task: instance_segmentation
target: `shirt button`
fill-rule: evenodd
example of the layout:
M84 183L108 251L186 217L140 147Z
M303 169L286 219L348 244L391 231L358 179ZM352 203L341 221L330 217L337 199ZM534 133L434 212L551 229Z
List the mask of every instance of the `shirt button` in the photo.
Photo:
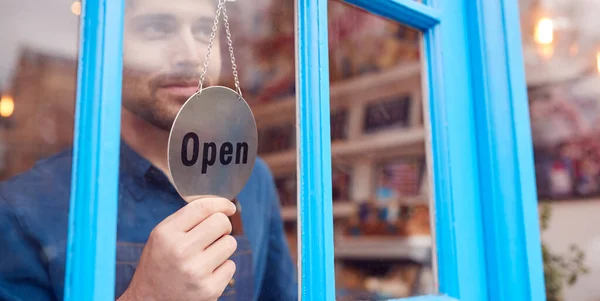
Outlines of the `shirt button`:
M229 285L231 287L233 287L235 283L235 279L232 278L229 282L228 286Z

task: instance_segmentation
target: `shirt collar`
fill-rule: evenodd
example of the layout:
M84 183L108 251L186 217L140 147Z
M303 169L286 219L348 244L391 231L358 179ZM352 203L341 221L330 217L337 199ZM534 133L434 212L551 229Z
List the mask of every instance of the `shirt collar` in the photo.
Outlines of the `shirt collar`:
M120 149L121 153L120 158L121 170L131 175L136 178L143 178L149 170L153 167L151 163L136 152L126 143L123 141L121 141L121 147Z
M164 190L177 194L177 192L169 180L167 176L163 173L150 162L135 151L127 144L123 141L121 141L121 152L120 159L122 183L125 184L135 197L136 199L141 201L150 188L154 187L159 189Z

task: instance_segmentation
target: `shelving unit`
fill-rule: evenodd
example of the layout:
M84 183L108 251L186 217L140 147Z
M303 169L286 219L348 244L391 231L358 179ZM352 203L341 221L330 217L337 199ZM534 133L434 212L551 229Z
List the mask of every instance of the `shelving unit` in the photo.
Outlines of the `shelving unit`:
M431 260L432 236L412 236L407 238L387 237L378 237L374 238L366 237L353 238L343 237L336 239L335 244L335 257L337 260L352 259L373 259L377 260L396 259L407 259L422 263L426 263Z
M351 201L338 201L333 203L333 215L334 219L342 218L346 218L358 213L358 209L359 203ZM417 196L415 197L405 197L397 200L389 201L397 204L414 205L428 205L428 197L424 196ZM286 206L281 209L281 214L284 221L296 221L297 217L297 206Z
M344 162L354 159L361 158L382 159L401 156L422 155L424 151L424 129L421 127L415 127L406 129L388 130L351 140L345 141L334 141L331 146L332 158L333 163ZM288 150L279 153L271 154L262 157L275 175L295 170L296 166L296 150Z
M377 102L382 99L392 96L405 93L412 93L420 99L421 92L420 88L421 84L420 72L422 67L421 63L411 63L409 64L399 65L384 71L375 73L367 73L347 80L332 84L330 88L330 103L332 112L344 108L351 108L360 107L367 103ZM252 110L256 120L258 129L288 122L296 118L296 101L295 97L289 97L263 104L253 105ZM420 108L416 114L420 114Z
M358 206L354 203L349 202L345 202L333 203L333 214L334 218L341 218L348 217L354 214L358 211ZM297 221L297 207L287 206L282 208L281 214L284 221Z
M384 261L401 265L410 262L419 266L419 276L423 269L430 269L432 249L432 237L428 235L418 235L404 236L397 234L371 236L364 234L350 236L344 229L350 220L357 220L361 214L361 204L375 200L378 169L378 164L401 158L425 158L426 133L422 118L421 63L414 63L397 66L382 72L364 74L355 78L332 84L330 98L332 115L342 113L345 118L342 126L344 134L342 138L333 139L331 147L333 167L349 175L347 186L347 196L333 202L333 214L335 226L335 256L337 269L356 268L355 263L366 264ZM278 150L259 154L269 167L276 179L282 179L282 185L292 185L297 165L297 154L293 144L278 148L294 141L296 118L296 100L291 97L264 104L251 106L257 122L257 130L285 129L276 144L265 148ZM402 117L404 122L373 128L367 127L370 109L380 107L381 111L389 110L389 103L399 104L408 101L408 106L398 105L394 107L404 109ZM385 201L386 205L429 205L429 197L427 175L421 178L422 189L415 196L401 196ZM298 216L297 206L287 205L281 208L282 220L293 230ZM293 204L294 191L285 191L286 204ZM292 250L297 250L295 233L290 233L288 239L292 245Z
M374 160L402 156L424 155L425 132L422 123L421 85L420 62L398 66L379 73L368 73L352 79L333 84L330 89L331 113L346 109L348 113L347 126L347 139L332 142L332 158L335 163L358 159L362 161L369 158ZM365 110L367 105L375 103L398 96L408 96L411 102L408 123L404 128L399 126L371 133L367 133L363 130ZM296 112L296 98L290 97L251 107L256 120L258 130L290 124L295 124ZM288 149L272 153L260 154L275 176L295 171L296 166L296 151L293 146Z

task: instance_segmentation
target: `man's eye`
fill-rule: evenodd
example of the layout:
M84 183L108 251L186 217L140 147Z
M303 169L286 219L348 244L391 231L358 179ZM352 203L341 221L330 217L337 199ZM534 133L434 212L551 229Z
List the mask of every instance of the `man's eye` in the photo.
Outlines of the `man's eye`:
M153 23L142 24L138 29L138 30L145 38L150 39L160 39L172 34L175 30L174 26L170 24L162 22L157 22Z
M205 41L210 39L210 37L212 30L210 26L195 26L193 29L193 34L195 39L201 41Z

